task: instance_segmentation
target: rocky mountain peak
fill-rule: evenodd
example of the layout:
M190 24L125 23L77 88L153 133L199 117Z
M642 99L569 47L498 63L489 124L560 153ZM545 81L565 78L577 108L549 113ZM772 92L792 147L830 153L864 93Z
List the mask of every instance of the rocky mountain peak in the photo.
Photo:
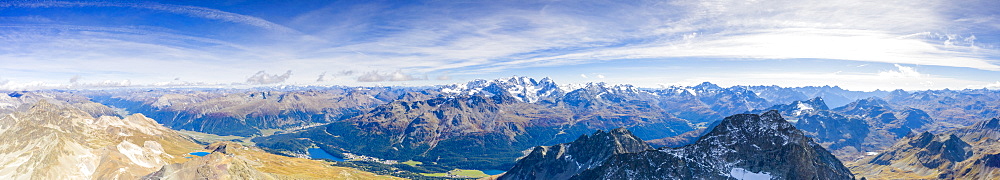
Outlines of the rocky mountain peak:
M829 110L829 108L825 102L824 102L823 98L819 97L815 97L815 98L808 100L799 102L800 104L809 105L812 109L821 110Z
M567 179L585 170L596 167L603 163L607 158L615 154L632 153L653 148L624 128L617 128L609 131L605 131L599 130L591 135L583 135L573 142L549 146L544 146L536 147L530 154L525 157L520 159L515 166L498 179Z
M722 89L721 87L715 84L708 82L704 82L691 88L699 90L703 91L707 91L718 90Z
M784 134L790 131L790 128L794 129L794 126L781 117L780 113L776 110L770 110L759 115L755 114L739 114L728 117L706 135L728 135L734 132L744 132L753 134L768 135L779 135Z

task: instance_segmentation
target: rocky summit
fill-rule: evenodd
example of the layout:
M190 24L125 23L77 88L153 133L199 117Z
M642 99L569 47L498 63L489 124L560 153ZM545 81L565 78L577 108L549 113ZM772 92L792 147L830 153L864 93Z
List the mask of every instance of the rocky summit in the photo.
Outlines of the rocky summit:
M727 117L693 144L677 148L648 149L648 145L629 134L627 130L617 129L607 133L600 131L591 136L584 136L573 142L549 147L543 146L535 148L532 153L519 160L517 165L499 179L854 179L853 174L834 156L782 118L777 111L769 111L762 114L740 114Z
M516 165L502 176L498 179L505 180L536 179L541 180L548 180L567 179L585 170L599 166L611 155L625 153L632 153L652 149L650 146L624 128L618 128L607 132L600 130L589 136L584 135L572 142L550 146L541 146L534 148L530 154L525 157L520 159Z

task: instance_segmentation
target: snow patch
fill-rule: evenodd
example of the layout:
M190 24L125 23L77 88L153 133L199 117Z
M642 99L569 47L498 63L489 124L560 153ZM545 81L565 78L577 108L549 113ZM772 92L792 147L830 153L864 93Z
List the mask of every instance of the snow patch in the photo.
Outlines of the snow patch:
M159 152L163 152L162 148L158 149L156 148L161 147L158 143L154 142L147 141L143 144L151 147L144 148L130 142L126 140L116 146L119 152L120 153L125 156L133 163L136 165L147 168L154 168L160 165L164 164L161 159L156 157L159 156Z
M772 176L765 172L758 173L754 173L741 168L733 168L730 172L730 177L732 177L741 180L769 180L773 178Z

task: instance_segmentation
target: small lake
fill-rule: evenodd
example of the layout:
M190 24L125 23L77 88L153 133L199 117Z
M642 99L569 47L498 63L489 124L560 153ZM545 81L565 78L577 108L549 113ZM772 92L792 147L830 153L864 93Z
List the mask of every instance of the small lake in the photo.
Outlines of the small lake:
M310 148L308 149L307 149L309 156L314 159L328 159L340 162L347 160L345 159L338 158L319 148Z
M496 175L504 173L506 171L500 170L482 170L482 172L488 175Z
M187 154L198 156L205 156L211 153L209 152L191 152L193 153L189 153Z

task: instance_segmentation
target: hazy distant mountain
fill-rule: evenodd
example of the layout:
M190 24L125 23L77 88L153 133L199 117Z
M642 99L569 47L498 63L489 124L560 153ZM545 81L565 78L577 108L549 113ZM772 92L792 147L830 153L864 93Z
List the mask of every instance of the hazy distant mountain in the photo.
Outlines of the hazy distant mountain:
M760 97L754 92L744 87L736 86L728 88L723 88L708 82L703 83L692 87L679 87L675 86L664 89L653 91L660 96L660 106L672 113L678 117L690 120L694 122L709 122L717 120L730 115L767 107L773 104L769 101Z
M817 97L824 98L830 107L839 107L858 100L873 97L885 97L890 93L882 90L870 91L852 91L843 89L838 86L808 86L804 87L794 87L788 88L802 93L810 98Z
M889 103L896 105L917 108L926 111L930 116L943 122L948 128L957 127L964 127L980 121L983 118L1000 116L1000 91L996 90L980 89L952 90L944 89L946 90L934 90L910 92L900 91L893 91L886 98Z
M693 144L678 148L663 148L632 153L617 153L608 158L602 165L584 171L571 179L853 179L853 175L835 157L783 119L775 110L760 115L754 114L741 114L728 117ZM523 159L518 163L530 163ZM569 146L570 150L576 146Z

